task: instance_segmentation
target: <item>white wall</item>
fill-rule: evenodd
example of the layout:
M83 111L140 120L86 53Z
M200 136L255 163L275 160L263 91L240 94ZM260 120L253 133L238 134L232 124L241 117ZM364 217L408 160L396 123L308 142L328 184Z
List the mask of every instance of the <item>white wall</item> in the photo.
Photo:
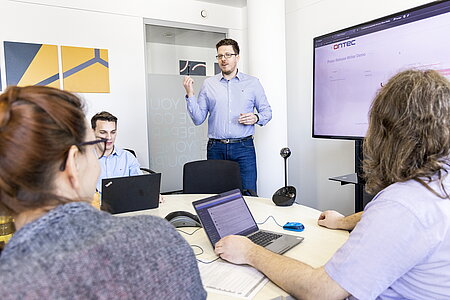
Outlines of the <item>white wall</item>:
M423 4L432 1L415 0L393 1L385 0L371 1L349 0L286 0L287 83L288 97L288 141L293 153L299 153L290 159L289 177L292 185L296 186L300 197L300 203L319 209L335 209L346 214L354 212L354 189L352 185L341 186L336 182L328 181L329 177L341 175L354 172L354 142L347 141L312 139L312 69L313 65L312 42L314 37L378 18L396 12Z
M215 4L192 0L130 0L126 1L120 0L32 0L8 0L11 2L21 2L38 3L47 6L74 8L85 10L90 10L105 13L110 13L125 16L139 16L152 19L183 23L217 27L222 28L241 29L243 25L242 9L228 6ZM201 10L206 10L208 14L207 18L202 18L200 14Z
M264 127L256 126L255 133L255 144L258 163L258 195L271 198L276 190L284 186L284 163L282 158L279 154L281 149L287 146L287 116L286 73L285 20L285 8L284 1L274 0L247 0L247 24L249 63L250 74L258 77L264 89L269 102L272 108L272 120ZM267 42L270 36L270 43Z
M76 1L66 0L29 0L15 1L0 0L0 10L2 14L0 21L0 41L13 41L87 47L105 48L109 50L110 75L111 93L105 94L90 93L81 95L86 99L88 106L88 117L101 110L108 110L119 117L118 144L135 149L142 165L147 166L149 161L147 148L148 142L146 114L146 93L144 19L149 19L231 29L231 37L239 39L243 36L242 25L245 20L241 9L191 0L130 0L125 2L117 0L80 0ZM208 10L208 16L205 20L199 15L202 9ZM2 66L2 79L5 83L4 64Z
M5 1L1 3L2 18L0 18L0 28L9 30L2 30L0 37L1 41L12 41L38 43L45 43L58 45L103 48L109 50L110 83L111 93L88 93L80 95L87 101L87 110L89 119L94 113L103 110L109 111L119 118L118 144L136 149L142 164L147 164L147 129L145 109L145 70L143 30L142 19L138 17L109 14L87 11ZM129 134L135 130L138 134Z

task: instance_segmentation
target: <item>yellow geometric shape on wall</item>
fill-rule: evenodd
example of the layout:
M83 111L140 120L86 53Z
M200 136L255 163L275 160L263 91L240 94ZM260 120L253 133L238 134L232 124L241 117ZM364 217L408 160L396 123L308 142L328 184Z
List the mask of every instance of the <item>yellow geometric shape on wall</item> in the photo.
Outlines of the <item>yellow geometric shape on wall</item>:
M102 49L76 47L62 46L61 51L63 82L64 89L73 92L83 92L87 93L91 92L102 93L110 93L109 74L108 49Z
M15 85L21 86L30 85L44 85L55 87L59 87L58 55L57 46L55 45L40 44L17 42L5 41L4 44L5 59L6 75L6 81L8 86Z
M59 88L60 83L58 78L58 54L56 45L51 45L43 44L32 61L24 74L20 80L17 85L19 86L36 85L36 84L49 86Z

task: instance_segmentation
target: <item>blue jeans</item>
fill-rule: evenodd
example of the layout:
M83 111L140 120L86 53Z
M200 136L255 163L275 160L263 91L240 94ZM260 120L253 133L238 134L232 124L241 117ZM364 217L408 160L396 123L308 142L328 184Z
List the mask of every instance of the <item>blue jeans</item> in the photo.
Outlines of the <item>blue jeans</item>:
M227 144L216 141L209 140L207 146L207 159L212 159L229 160L237 162L239 164L241 177L244 190L250 190L257 191L256 183L257 177L256 156L253 139L249 139L240 142Z

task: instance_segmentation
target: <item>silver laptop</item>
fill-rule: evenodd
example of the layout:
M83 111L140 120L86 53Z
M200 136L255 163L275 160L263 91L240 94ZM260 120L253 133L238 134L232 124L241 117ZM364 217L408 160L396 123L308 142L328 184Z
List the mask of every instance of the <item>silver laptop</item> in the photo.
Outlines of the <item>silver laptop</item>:
M161 173L153 173L149 174L112 178L107 178L102 180L102 210L106 210L113 214L120 213L157 208L159 204L160 185L161 179Z
M210 241L213 246L223 237L230 235L239 235L246 236L255 243L264 247L273 252L282 254L303 241L302 237L264 230L260 230L251 213L239 189L236 189L231 191L220 194L193 202L193 206Z

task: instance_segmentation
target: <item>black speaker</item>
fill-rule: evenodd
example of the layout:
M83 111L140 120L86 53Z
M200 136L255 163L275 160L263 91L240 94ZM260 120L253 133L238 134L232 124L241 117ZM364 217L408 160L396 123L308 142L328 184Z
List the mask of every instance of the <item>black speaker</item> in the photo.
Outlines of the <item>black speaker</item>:
M296 188L292 186L287 186L281 188L275 192L272 198L273 202L278 206L288 206L292 205L295 201L296 197Z
M184 211L176 211L168 214L165 218L168 221L175 227L177 228L182 227L202 227L199 218L195 215L191 213Z
M278 206L288 206L292 205L295 201L296 197L296 188L293 186L288 186L287 183L287 159L291 154L291 153L290 149L286 147L281 149L280 154L284 159L285 182L285 186L277 190L272 197L272 201Z

